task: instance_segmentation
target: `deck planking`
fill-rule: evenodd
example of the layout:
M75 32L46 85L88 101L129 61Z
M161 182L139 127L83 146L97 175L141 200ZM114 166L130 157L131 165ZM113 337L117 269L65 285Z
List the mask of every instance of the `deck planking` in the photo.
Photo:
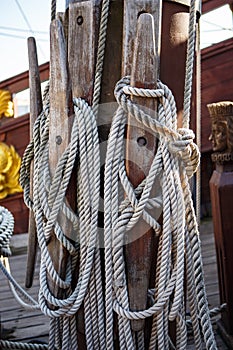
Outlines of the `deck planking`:
M0 271L0 304L1 322L2 330L1 339L6 339L14 341L32 342L39 343L48 343L49 318L45 316L39 311L28 311L21 307L15 299L10 290L5 276ZM209 308L211 309L214 307L219 306L219 292L217 272L217 268L212 220L202 222L200 229L200 233L205 280L206 292L207 292ZM12 274L19 284L24 288L26 265L26 248L16 250L10 259L10 263ZM30 295L37 299L39 284L39 256L37 259L33 286L28 291ZM214 328L218 350L225 350L229 349L220 336L217 331L216 322L214 322ZM193 350L195 349L192 337L190 337L188 343L187 350Z

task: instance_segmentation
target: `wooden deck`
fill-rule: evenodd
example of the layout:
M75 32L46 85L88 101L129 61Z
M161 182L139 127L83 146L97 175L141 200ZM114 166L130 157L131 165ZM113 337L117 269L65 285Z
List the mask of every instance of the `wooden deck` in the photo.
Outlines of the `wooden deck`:
M12 294L7 283L7 281L3 274L0 271L0 305L2 332L1 337L9 340L16 341L47 343L48 339L49 320L39 312L26 311L17 303ZM219 298L217 272L216 260L214 242L213 230L211 221L202 222L201 229L202 253L205 273L206 291L207 291L209 304L210 309L216 306L219 306ZM24 287L25 274L26 250L24 247L23 249L17 249L14 255L10 258L10 262L12 273L16 280ZM38 264L37 264L34 282L34 286L29 291L32 296L36 298L38 289ZM216 326L214 323L217 344L219 350L226 350L228 348L216 330ZM190 338L187 350L195 350L192 339Z

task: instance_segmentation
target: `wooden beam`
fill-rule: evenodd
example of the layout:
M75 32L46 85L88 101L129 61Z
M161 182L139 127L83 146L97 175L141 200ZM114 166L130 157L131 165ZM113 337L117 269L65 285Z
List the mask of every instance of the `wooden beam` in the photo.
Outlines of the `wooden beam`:
M51 50L50 67L50 101L49 152L49 165L51 176L53 176L58 162L69 143L70 137L69 108L70 88L67 65L67 55L66 40L64 35L63 26L60 20L56 19L52 21L50 28ZM56 271L57 271L61 278L65 279L67 261L69 254L65 248L60 243L52 231L48 245L48 249ZM71 223L67 220L59 212L58 221L67 237L69 237L71 230ZM62 297L62 290L59 290L50 280L50 289L57 297Z
M41 112L43 107L42 102L40 77L38 64L36 43L34 38L30 37L28 40L28 46L29 68L29 77L30 99L30 141L33 137L33 132L34 124L38 116ZM26 288L30 288L32 285L35 266L37 246L37 237L35 220L33 212L30 209L29 214L28 237L28 251L27 260L26 277L25 284ZM34 165L32 161L30 173L30 196L33 201L33 183Z
M226 5L226 4L233 5L233 0L202 0L202 12L203 14L213 10L219 7Z
M133 51L129 55L133 61L125 66L126 73L131 68L131 85L140 88L156 89L157 84L159 61L159 44L161 21L160 13L161 9L161 2L156 0L156 12L154 8L153 16L144 12L148 7L148 2L143 2L145 7L135 8L132 2L128 2L127 10L125 16L134 13L134 21L138 22L135 44ZM129 298L131 310L142 310L146 308L147 304L147 295L151 271L152 251L155 246L155 239L153 230L141 219L137 224L126 236L127 243L125 247ZM157 149L157 140L154 135L137 123L129 115L127 129L126 152L126 170L130 181L134 187L138 186L148 174ZM149 98L138 98L133 97L133 100L148 111L154 119L157 117L157 100ZM142 330L146 324L143 320L131 321L132 329L136 331ZM125 52L132 48L132 38L126 42ZM127 24L126 31L133 27L132 19L126 18ZM129 33L125 33L125 37L130 37ZM133 9L129 10L132 4ZM127 61L126 54L124 61Z
M122 67L123 75L130 75L132 71L133 53L133 48L136 35L136 31L137 25L136 27L137 20L140 14L145 13L150 13L153 17L156 24L159 23L159 31L161 26L159 17L161 12L161 1L159 0L152 1L146 0L136 0L132 1L128 0L124 2L124 16L123 39L123 46ZM160 52L160 37L157 37L156 44L155 42L156 48L156 52Z
M25 71L25 72L19 74L15 76L9 78L1 82L0 83L0 89L7 89L12 93L16 93L24 90L28 88L29 86L29 71ZM49 63L47 62L39 66L40 78L42 82L48 80L49 78Z
M94 24L94 9L92 1L84 1L80 2L70 3L69 18L69 27L68 50L68 55L69 67L72 89L72 93L73 97L80 97L86 100L90 105L92 100L94 81L95 69L95 50L96 34Z

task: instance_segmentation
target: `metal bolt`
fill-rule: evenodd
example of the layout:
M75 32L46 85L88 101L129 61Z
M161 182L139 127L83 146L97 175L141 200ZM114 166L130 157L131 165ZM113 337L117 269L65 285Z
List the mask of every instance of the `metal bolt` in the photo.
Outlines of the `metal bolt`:
M56 135L56 142L59 146L62 142L62 138L59 134L57 137Z
M137 142L140 147L146 146L147 142L147 139L144 137L138 137Z
M80 15L80 16L77 17L77 23L78 25L82 25L84 20L83 18L84 17Z

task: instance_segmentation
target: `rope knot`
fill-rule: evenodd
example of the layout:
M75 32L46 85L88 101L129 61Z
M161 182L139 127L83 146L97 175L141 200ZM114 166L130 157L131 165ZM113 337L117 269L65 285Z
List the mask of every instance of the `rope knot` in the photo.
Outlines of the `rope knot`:
M162 89L154 89L138 88L127 85L125 85L122 90L123 90L123 93L127 95L131 95L139 97L156 98L160 98L164 96L164 90Z
M183 128L177 129L177 133L181 137L174 141L169 144L169 149L171 153L177 154L179 153L182 159L186 169L186 172L189 178L192 177L195 172L196 172L200 162L200 154L199 150L197 146L193 141L195 137L195 135L193 131L189 129Z
M169 149L172 153L176 154L176 153L184 151L193 141L195 137L195 135L193 131L189 129L184 128L180 128L178 129L177 130L177 138L175 141L171 141L169 145Z
M198 148L193 142L195 135L192 130L185 128L181 128L177 129L177 119L176 106L174 97L168 87L160 81L157 82L158 89L146 89L131 87L130 84L130 76L125 76L117 84L115 90L115 96L120 108L126 114L130 113L143 128L145 127L155 134L160 139L161 143L166 143L166 146L172 154L180 156L185 167L188 177L191 177L196 171L199 165L200 155ZM154 118L142 109L135 102L130 99L130 95L148 98L159 98L158 113L158 118Z

